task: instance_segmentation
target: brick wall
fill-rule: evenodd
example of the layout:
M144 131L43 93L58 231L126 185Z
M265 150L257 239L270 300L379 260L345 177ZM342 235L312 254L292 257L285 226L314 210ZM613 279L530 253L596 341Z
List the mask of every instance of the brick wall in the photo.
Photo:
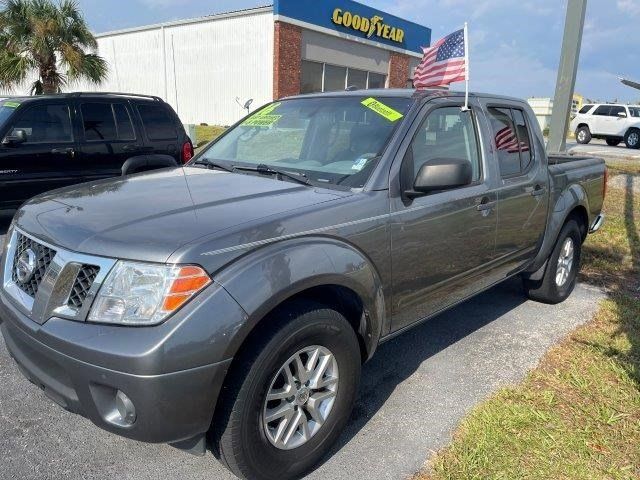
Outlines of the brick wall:
M275 22L274 41L274 70L273 93L274 99L278 99L287 96L300 94L301 85L301 67L302 45L302 29L297 26L277 21Z
M410 77L409 67L410 65L410 56L403 54L394 52L390 52L389 74L388 79L388 88L405 88Z

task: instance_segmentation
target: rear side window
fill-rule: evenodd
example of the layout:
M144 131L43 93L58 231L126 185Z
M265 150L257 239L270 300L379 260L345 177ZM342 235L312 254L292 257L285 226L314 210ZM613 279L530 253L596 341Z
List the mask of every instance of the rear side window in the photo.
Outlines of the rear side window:
M489 118L494 136L501 174L504 177L516 176L522 174L527 171L533 160L531 142L528 126L523 111L516 109L493 107L488 108Z
M578 113L582 114L586 114L593 106L594 105L585 105L580 109Z
M72 127L70 117L70 111L67 105L57 104L59 105L39 105L28 108L15 122L11 127L11 131L20 130L24 130L27 137L27 143L44 143L73 142Z
M116 103L83 103L81 107L84 134L87 141L101 141L132 140L136 138L130 116L124 104Z
M606 105L602 105L598 107L597 107L593 114L594 115L603 116L607 116L609 115L610 107Z
M626 111L624 107L622 106L611 106L609 112L609 116L617 117L619 114L620 113L625 113L626 116Z
M149 140L176 140L178 135L173 116L164 107L157 105L138 105L138 110L140 114L145 131Z

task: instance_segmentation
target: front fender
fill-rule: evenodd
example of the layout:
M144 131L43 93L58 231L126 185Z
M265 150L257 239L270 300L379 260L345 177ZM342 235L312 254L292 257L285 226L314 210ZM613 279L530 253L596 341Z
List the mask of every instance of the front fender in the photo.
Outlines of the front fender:
M368 358L372 355L382 334L385 307L382 284L373 264L365 255L350 244L328 237L305 237L276 243L249 253L235 262L215 276L215 280L234 298L247 314L247 318L230 340L226 359L235 354L249 334L264 317L277 306L289 298L310 288L329 285L336 285L350 289L358 295L364 307L364 313L360 326L360 334L364 342Z

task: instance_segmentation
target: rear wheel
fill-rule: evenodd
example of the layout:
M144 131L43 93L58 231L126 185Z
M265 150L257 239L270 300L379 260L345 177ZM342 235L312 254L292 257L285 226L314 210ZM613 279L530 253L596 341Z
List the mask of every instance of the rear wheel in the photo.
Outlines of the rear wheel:
M524 287L529 298L543 303L556 304L562 302L567 299L575 287L578 272L580 268L582 236L578 223L575 219L570 219L564 226L561 231L556 244L548 260L543 278L537 281L523 279Z
M625 135L624 140L626 147L632 149L636 149L640 148L640 130L636 129L630 129Z
M580 126L576 131L575 136L576 134L576 139L579 144L589 144L592 138L589 128L586 126Z
M619 138L610 137L606 139L606 141L607 145L612 146L616 146L620 144L621 143L621 139Z
M298 478L312 468L325 454L337 438L348 421L357 393L361 362L359 343L352 327L341 314L322 305L298 302L276 311L269 332L274 332L251 343L230 373L231 380L219 402L222 408L214 420L211 433L214 451L223 464L240 478L262 480Z

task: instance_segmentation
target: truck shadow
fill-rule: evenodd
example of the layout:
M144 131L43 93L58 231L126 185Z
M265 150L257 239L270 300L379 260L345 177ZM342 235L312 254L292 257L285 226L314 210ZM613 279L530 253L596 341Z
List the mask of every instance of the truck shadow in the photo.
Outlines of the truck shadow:
M519 278L514 278L414 328L400 336L381 345L372 360L364 365L358 399L355 406L349 423L336 444L322 462L324 463L351 440L384 405L397 387L414 374L423 362L517 307L527 300L523 292Z

